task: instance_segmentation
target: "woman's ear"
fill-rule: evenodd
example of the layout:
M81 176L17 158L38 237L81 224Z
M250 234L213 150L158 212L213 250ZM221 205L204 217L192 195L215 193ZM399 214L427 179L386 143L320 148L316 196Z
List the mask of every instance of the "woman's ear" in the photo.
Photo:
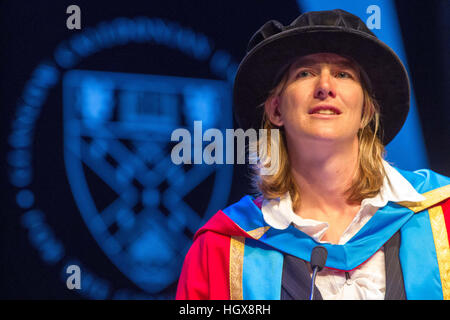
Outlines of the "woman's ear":
M280 106L280 95L275 95L277 96L273 96L266 100L265 105L265 111L271 123L279 127L283 126L283 122L281 117Z

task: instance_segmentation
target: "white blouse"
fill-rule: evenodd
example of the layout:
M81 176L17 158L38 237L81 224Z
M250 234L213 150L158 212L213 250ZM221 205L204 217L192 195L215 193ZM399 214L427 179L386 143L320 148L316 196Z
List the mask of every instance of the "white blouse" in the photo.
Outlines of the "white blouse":
M386 284L384 251L382 247L371 258L356 269L347 273L341 271L325 268L316 276L316 285L324 300L352 300L361 299L380 300L384 299ZM379 208L383 207L390 201L394 202L407 201L422 201L426 199L417 192L405 178L385 161L383 161L386 174L382 188L377 196L363 200L359 211L341 236L338 244L344 244L354 236L371 218ZM311 219L304 219L293 212L291 199L288 192L284 197L271 200L264 199L262 206L262 211L265 222L272 227L278 229L286 229L291 223L297 228L311 237L317 242L324 243L321 239L329 227L327 222L323 222Z

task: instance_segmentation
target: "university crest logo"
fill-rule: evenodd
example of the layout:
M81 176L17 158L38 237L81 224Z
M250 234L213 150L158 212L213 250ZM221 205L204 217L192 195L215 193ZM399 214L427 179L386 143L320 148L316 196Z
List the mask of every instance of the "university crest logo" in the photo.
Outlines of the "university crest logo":
M48 59L39 65L26 85L16 113L9 141L11 146L9 180L17 190L17 205L24 210L21 220L29 235L30 240L46 264L59 266L65 283L67 265L79 264L82 276L80 294L95 299L141 297L159 299L171 298L170 293L179 275L184 257L191 244L193 235L211 215L226 205L230 191L233 167L225 164L175 164L171 158L171 150L176 143L171 140L172 131L182 128L192 132L194 123L201 122L204 129L215 128L225 133L225 128L232 128L231 85L236 66L228 53L213 48L212 42L205 36L177 23L156 18L138 17L133 19L119 18L111 22L103 22L63 42L55 49L53 59ZM34 172L40 168L33 168L33 141L34 127L46 102L47 94L60 83L62 100L57 108L62 108L63 159L68 182L79 213L98 245L109 259L126 277L143 290L141 294L127 288L114 291L113 279L97 276L89 265L90 261L80 261L52 229L49 217L63 212L64 208L41 209L33 186ZM77 64L86 56L127 42L156 44L182 53L207 65L218 80L158 75L86 70L76 69Z

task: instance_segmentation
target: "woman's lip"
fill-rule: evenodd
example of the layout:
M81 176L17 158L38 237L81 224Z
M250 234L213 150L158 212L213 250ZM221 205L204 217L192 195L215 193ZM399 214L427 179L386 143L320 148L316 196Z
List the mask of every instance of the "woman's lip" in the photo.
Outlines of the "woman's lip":
M318 111L323 110L331 110L336 114L332 114L333 116L341 114L341 111L337 108L333 106L329 105L321 105L313 108L309 111L309 114L318 114ZM330 115L328 114L319 114L322 115Z
M326 114L312 113L314 114L310 114L308 115L314 118L325 119L336 119L334 118L341 116L337 114Z

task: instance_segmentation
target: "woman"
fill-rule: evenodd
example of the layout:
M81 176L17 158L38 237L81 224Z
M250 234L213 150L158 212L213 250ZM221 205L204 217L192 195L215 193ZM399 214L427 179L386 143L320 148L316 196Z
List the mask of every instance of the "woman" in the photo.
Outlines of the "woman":
M241 127L272 130L279 130L281 139L275 151L269 148L261 160L266 166L271 154L279 152L278 168L270 175L262 175L263 164L255 168L255 184L262 195L255 198L248 196L215 215L196 233L194 242L186 257L177 290L177 299L308 299L311 291L311 252L320 244L328 251L325 266L316 279L314 299L450 299L450 253L446 225L450 225L450 180L427 169L410 172L394 168L383 160L384 146L392 140L402 127L409 109L409 82L404 66L392 50L376 38L359 18L342 10L304 13L287 27L273 20L266 23L250 40L248 52L239 66L234 87L235 114Z

